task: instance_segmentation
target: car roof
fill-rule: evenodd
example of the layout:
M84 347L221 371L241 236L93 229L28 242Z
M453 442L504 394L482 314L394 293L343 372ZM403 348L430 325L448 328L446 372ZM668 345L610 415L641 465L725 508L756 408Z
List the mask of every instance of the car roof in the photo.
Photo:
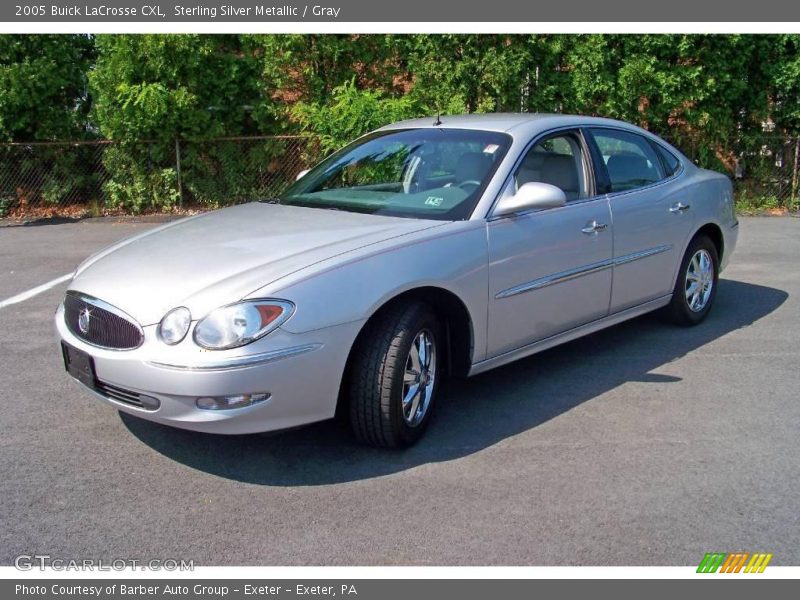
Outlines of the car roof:
M484 113L480 114L444 115L439 117L440 124L436 124L437 116L432 116L407 120L394 123L381 128L381 130L440 127L438 128L468 129L503 132L526 137L553 128L569 126L601 126L621 128L655 137L650 133L634 125L621 121L606 118L565 114L539 113Z

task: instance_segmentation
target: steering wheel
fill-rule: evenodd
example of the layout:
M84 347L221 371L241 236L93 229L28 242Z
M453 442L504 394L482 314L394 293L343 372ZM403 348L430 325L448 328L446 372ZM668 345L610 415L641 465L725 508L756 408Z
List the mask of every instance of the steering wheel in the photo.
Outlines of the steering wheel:
M472 191L481 185L481 182L476 180L466 180L460 183L456 186L470 192ZM468 186L473 186L473 190L468 190L464 189Z

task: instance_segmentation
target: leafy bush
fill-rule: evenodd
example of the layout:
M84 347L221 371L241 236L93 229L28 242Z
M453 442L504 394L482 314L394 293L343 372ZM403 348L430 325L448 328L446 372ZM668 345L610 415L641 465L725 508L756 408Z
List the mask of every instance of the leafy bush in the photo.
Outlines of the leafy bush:
M746 189L735 195L735 204L737 212L743 214L756 214L774 211L781 211L785 209L789 209L791 204L791 199L782 200L775 196L751 195Z
M95 156L98 148L87 145L19 145L0 146L0 194L7 202L9 210L15 206L25 207L40 203L51 204L71 204L80 203L97 196L99 191L97 166Z
M87 74L96 57L93 38L87 35L1 35L0 40L0 141L74 140L85 137L90 98L86 93Z
M174 140L185 144L181 164L184 199L212 206L277 193L281 184L316 158L317 148L291 148L282 156L283 144L205 143L217 137L306 132L321 137L322 151L327 153L370 130L396 120L425 115L494 111L576 113L613 117L636 123L672 141L701 166L730 172L744 164L748 180L761 181L760 188L750 187L743 203L787 194L777 159L794 160L788 149L762 140L767 135L784 140L800 132L800 35L509 35L505 34L405 35L256 35L0 35L0 141L25 142L103 138L123 142L101 159L78 148L48 156L42 149L31 153L31 162L7 161L0 151L0 196L6 200L6 210L32 203L96 202L108 192L109 204L137 211L170 207L178 201ZM153 143L147 150L133 148L143 139Z
M106 204L112 208L122 208L133 213L139 213L148 209L157 210L168 209L178 204L180 199L177 183L177 173L175 167L163 167L157 166L164 162L167 154L163 148L153 145L143 150L141 146L123 144L107 148L104 157L103 163L111 178L103 186L107 199Z
M184 192L188 200L212 207L249 200L270 198L279 194L286 183L291 180L302 167L296 159L296 153L304 149L306 144L297 139L236 139L226 140L181 142L181 172Z
M353 80L333 89L330 101L326 103L312 102L299 102L293 108L291 113L304 129L312 131L319 136L323 153L328 153L341 147L361 135L386 124L423 115L428 112L412 96L388 97L379 92L358 89Z
M99 55L96 65L89 75L94 101L92 116L103 136L123 143L108 150L103 162L110 178L104 186L109 205L137 212L150 209L169 209L179 201L175 151L175 139L201 140L219 136L252 133L250 113L264 100L259 91L260 62L248 47L245 36L159 35L103 35L96 38ZM222 200L213 190L221 176L229 183L236 180L236 172L215 169L201 153L188 152L181 160L181 166L196 184L187 191L197 194L197 200L214 205ZM133 142L151 140L145 147Z

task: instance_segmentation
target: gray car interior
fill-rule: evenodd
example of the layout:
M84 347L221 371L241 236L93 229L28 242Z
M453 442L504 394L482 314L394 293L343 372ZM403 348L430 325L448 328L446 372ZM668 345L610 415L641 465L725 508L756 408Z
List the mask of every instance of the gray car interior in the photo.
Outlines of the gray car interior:
M517 175L517 188L529 182L541 182L556 186L565 192L568 202L582 197L579 173L579 168L577 163L580 159L574 156L549 152L542 150L534 149L525 157Z
M491 155L481 152L468 152L461 155L458 160L454 172L454 180L456 184L468 181L482 181L492 166L492 159Z
M658 181L660 177L655 167L651 165L645 157L627 152L614 154L609 157L606 165L613 191L621 191L637 187L645 183Z

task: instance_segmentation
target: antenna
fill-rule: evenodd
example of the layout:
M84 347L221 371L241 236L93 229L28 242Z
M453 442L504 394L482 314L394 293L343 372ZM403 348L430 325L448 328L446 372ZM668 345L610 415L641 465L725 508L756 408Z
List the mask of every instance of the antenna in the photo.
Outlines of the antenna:
M440 110L437 106L437 113L436 120L433 124L433 126L440 126L442 123L440 119Z

